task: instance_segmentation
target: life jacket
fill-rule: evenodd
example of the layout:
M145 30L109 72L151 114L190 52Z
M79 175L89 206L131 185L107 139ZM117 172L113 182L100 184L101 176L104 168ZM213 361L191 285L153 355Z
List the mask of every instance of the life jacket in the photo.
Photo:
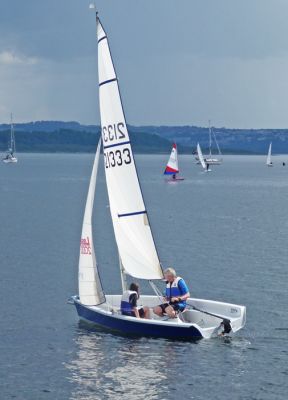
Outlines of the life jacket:
M183 295L184 293L181 292L178 283L179 285L179 281L182 279L181 277L177 277L172 283L172 284L169 282L166 283L166 296L168 300L169 301L170 301L172 297L179 297ZM181 303L186 304L186 301L182 300Z
M120 308L122 313L132 313L133 309L133 308L130 302L129 303L129 299L132 294L136 294L138 296L137 292L135 291L127 290L125 291L124 291L121 299L121 303Z

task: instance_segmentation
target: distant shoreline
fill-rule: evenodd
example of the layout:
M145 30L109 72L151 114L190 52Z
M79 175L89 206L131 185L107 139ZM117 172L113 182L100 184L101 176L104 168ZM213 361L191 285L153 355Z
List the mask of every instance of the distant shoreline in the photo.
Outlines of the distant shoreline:
M20 152L36 153L94 153L100 134L100 127L96 125L85 126L75 122L47 121L39 121L23 124L14 124L16 146L16 150ZM198 142L200 143L203 153L208 153L209 143L209 131L207 127L187 126L128 126L130 139L135 154L169 154L173 142L177 143L179 154L192 154L195 150ZM270 142L272 142L272 154L288 154L288 129L242 129L212 128L215 134L222 153L231 155L235 154L242 155L267 155ZM10 127L6 124L0 124L0 152L6 152L10 135ZM213 133L212 148L212 154L218 154L217 145Z

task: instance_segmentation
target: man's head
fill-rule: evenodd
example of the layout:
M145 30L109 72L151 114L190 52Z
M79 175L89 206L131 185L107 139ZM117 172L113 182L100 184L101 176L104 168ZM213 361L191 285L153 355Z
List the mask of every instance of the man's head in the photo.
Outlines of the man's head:
M173 282L176 277L176 271L171 267L167 268L164 272L164 276L166 281L169 282Z

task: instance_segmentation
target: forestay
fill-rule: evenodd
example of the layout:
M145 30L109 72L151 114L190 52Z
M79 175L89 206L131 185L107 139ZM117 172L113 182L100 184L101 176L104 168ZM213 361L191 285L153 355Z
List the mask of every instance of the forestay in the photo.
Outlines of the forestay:
M122 264L126 273L136 278L143 279L162 279L163 275L149 224L148 218L138 179L137 173L124 114L115 70L110 52L107 36L100 21L97 16L98 57L99 89L99 97L103 148L106 180L111 214L115 236Z
M179 173L178 158L177 148L176 143L174 143L172 149L168 162L166 168L164 172L165 175L170 175Z
M85 305L97 305L105 302L105 296L101 284L98 272L93 242L92 229L92 216L97 174L100 154L101 140L100 138L95 157L90 181L82 227L82 232L80 244L79 271L79 275L78 279L79 283L79 294L81 303Z
M202 152L201 148L198 142L197 147L197 151L199 159L200 162L204 170L205 168L206 170L206 165Z

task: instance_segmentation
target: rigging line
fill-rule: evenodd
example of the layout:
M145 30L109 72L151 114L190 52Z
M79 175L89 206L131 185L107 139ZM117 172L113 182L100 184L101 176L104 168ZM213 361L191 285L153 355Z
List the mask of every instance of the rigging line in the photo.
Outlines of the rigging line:
M209 154L211 159L212 153L212 143L211 128L211 122L209 119Z
M161 292L157 286L150 280L149 279L149 283L155 293L161 302L162 305L163 303L163 296Z
M212 130L212 131L215 141L219 155L222 155L219 145L216 138L216 135L213 129Z

